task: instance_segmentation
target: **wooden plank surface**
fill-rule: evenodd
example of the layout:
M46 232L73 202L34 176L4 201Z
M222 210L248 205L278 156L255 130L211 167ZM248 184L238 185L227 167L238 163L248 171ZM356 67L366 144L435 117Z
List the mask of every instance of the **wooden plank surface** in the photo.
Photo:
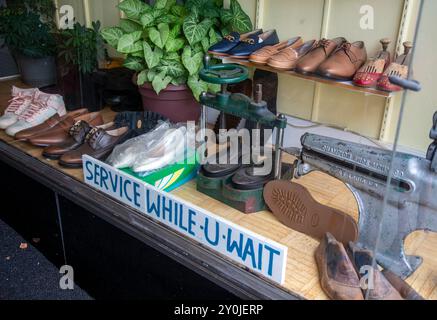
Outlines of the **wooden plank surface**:
M266 211L250 215L246 215L200 193L196 191L195 181L191 181L173 192L174 195L199 206L250 230L287 246L288 252L286 278L283 288L309 299L327 299L320 286L317 268L313 255L319 242L301 233L295 231L281 224L270 212ZM407 253L421 256L425 259L423 264L407 281L421 294L428 299L437 300L437 233L415 232L406 239L406 249ZM297 181L308 189L316 200L323 204L339 209L358 219L358 211L356 202L351 193L343 183L324 174L317 172L308 175ZM22 142L18 142L6 135L4 131L0 131L0 139L51 166L78 180L83 182L82 169L66 169L59 166L56 161L47 160L42 157L42 149ZM4 109L10 97L10 89L13 84L24 87L18 80L0 82L0 111ZM102 113L106 121L111 121L115 114L109 109L104 109ZM291 158L283 159L288 162L294 160Z

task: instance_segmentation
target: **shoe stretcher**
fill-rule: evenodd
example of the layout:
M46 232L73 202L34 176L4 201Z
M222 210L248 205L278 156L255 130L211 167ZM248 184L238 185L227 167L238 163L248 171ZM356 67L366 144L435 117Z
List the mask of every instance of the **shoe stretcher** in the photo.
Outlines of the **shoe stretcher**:
M412 274L422 263L422 257L405 255L404 246L404 241L408 235L417 230L421 230L437 232L437 179L435 142L430 148L427 159L403 153L395 153L377 148L312 134L306 134L301 138L302 149L292 148L283 150L297 157L294 168L294 177L299 178L313 171L321 171L344 182L352 192L357 201L359 209L359 237L356 243L357 247L365 249L375 250L376 259L379 264L404 279ZM408 89L417 91L421 88L417 82L393 78L391 81ZM435 115L431 138L436 139L437 114Z

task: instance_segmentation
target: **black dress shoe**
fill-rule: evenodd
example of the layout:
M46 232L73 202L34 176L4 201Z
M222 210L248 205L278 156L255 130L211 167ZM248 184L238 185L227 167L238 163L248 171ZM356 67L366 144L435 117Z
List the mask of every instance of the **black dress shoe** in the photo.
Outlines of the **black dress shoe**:
M221 41L209 48L208 52L211 54L218 55L227 55L227 52L234 48L241 43L239 42L242 41L246 39L251 36L257 36L261 34L262 34L263 30L262 29L258 29L244 34L240 34L237 32L233 32L228 35L225 36Z
M275 45L279 43L279 39L276 30L271 30L257 35L251 35L246 39L242 40L236 47L231 50L227 52L229 56L233 58L248 59L252 53L266 46L271 46Z

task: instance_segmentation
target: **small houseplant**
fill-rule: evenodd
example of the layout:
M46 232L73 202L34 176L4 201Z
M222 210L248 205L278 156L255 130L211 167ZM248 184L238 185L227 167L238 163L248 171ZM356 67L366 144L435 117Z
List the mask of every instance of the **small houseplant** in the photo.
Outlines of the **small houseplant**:
M56 75L55 58L56 46L54 34L53 23L38 12L38 7L26 5L30 1L25 1L15 6L0 9L0 35L4 40L4 44L8 46L17 62L23 81L28 84L35 87L42 87L52 85L56 83Z
M143 104L145 108L162 114L175 121L197 120L201 111L197 101L201 93L208 90L217 91L218 87L205 83L199 79L198 72L202 66L203 58L209 47L219 41L221 37L231 31L246 32L252 30L252 24L249 17L243 11L237 0L231 0L231 9L223 9L223 0L187 0L184 5L177 4L175 0L157 0L154 5L148 5L139 0L125 0L118 7L125 13L127 18L122 19L119 26L104 29L101 34L105 40L119 52L126 55L125 66L137 72L136 82L143 98Z
M92 72L98 67L98 60L103 59L104 53L103 40L100 34L100 21L92 22L92 28L88 28L79 23L75 23L72 29L65 29L60 32L58 40L58 76L67 107L71 109L85 106L91 109L98 109L100 100L97 96L96 90L93 90L94 84L92 80Z

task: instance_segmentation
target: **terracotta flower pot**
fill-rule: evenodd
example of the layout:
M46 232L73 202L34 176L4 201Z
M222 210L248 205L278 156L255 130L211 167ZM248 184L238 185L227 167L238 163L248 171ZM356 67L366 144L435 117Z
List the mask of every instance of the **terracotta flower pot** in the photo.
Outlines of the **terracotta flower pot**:
M199 104L194 97L190 88L185 85L178 86L170 85L165 89L161 91L159 95L157 95L150 83L145 83L143 86L139 86L139 91L142 97L143 105L144 110L158 113L166 117L173 122L177 122L198 121L200 117L201 109ZM136 77L134 77L134 82L136 83Z

